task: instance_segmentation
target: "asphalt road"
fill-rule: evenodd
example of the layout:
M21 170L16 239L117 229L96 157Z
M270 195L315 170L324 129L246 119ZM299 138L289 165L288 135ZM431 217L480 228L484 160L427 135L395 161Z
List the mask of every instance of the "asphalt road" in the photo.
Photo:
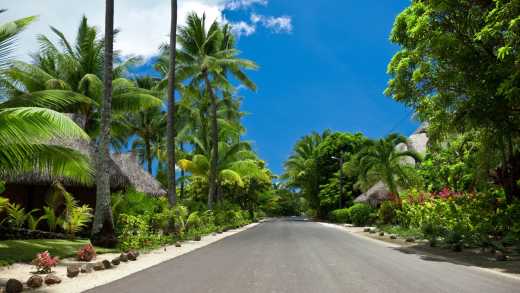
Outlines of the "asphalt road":
M120 292L131 293L136 292L155 293L164 292L187 293L209 292L240 293L258 292L267 293L296 292L300 293L371 292L418 292L422 293L433 292L520 292L520 280L448 262L426 260L417 255L404 253L380 243L355 236L335 228L316 223L287 219L277 219L260 225L195 251L115 282L94 289L87 292L106 293Z

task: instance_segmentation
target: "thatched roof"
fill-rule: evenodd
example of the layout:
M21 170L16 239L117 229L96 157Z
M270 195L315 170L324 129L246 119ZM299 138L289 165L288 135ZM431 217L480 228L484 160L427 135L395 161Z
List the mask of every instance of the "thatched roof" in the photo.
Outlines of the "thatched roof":
M112 190L120 190L130 187L134 187L137 191L156 196L161 196L167 194L157 180L150 174L143 169L131 154L112 154L109 164L110 174L110 184ZM26 185L46 185L51 184L56 181L60 181L66 186L78 186L93 187L83 185L77 182L72 181L66 178L56 178L48 174L44 174L36 172L30 172L20 175L14 175L10 174L0 175L0 178L8 183ZM89 157L91 162L94 162L97 157L97 149L94 143L83 140L70 140L66 141L54 141L50 143L76 150Z
M364 193L357 197L353 202L360 203L365 203L369 204L373 206L377 206L381 202L390 198L390 192L387 186L381 181L380 181L370 188ZM426 132L428 125L427 123L423 123L413 134L409 136L406 144L400 144L396 146L397 149L402 150L413 150L420 154L424 154L427 149L428 137ZM410 164L415 164L414 158L408 157L404 161Z

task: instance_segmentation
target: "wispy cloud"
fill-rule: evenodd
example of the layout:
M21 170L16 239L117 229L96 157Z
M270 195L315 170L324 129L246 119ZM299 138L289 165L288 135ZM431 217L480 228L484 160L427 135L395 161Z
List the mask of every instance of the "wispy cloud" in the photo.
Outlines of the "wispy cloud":
M248 22L242 21L238 21L240 22L231 23L232 31L235 35L240 36L249 36L256 32L256 25L247 23Z
M253 5L261 5L265 6L268 4L268 0L230 0L225 4L226 9L231 10L245 9Z
M291 33L293 29L292 18L288 16L283 16L277 17L260 15L255 13L253 13L250 18L252 23L256 24L260 24L276 33Z

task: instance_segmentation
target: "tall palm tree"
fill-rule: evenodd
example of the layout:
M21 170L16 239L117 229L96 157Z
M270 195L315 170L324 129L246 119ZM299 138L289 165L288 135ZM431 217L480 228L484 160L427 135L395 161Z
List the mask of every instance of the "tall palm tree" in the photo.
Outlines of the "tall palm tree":
M111 208L109 163L110 157L109 149L110 139L110 135L112 92L113 62L114 17L114 0L106 0L105 31L104 76L104 98L101 104L101 119L99 143L96 176L97 187L95 215L92 230L92 239L94 244L109 247L115 246L117 242L115 235L113 217Z
M78 182L85 183L91 182L91 172L87 158L76 151L51 144L57 140L88 139L87 135L72 121L67 117L54 111L42 108L32 107L12 108L1 98L5 93L5 70L10 67L13 61L12 55L16 45L16 37L37 17L27 17L0 25L0 173L11 176L29 171L35 171L48 174L53 177L60 177L65 176ZM50 93L40 93L32 98L44 104L48 103L62 106L73 99L69 100L66 93L59 93L54 95ZM0 9L0 13L6 12Z
M175 81L176 59L176 47L177 25L177 0L171 0L171 13L170 32L169 55L168 87L168 99L167 106L168 104L167 123L167 136L166 141L167 145L168 165L168 196L169 202L172 206L176 204L176 174L175 165L176 161L175 150L175 118L176 114L175 105Z
M413 164L410 164L409 158L413 158L417 162L421 160L420 156L417 152L400 148L399 146L407 144L407 140L404 136L397 134L389 134L386 138L375 141L369 141L365 147L353 158L353 160L345 165L346 171L352 174L357 173L359 177L358 185L366 188L379 181L384 182L394 196L399 197L398 186L409 186L413 181L414 177L413 168Z
M208 201L208 208L212 209L212 203L217 191L219 144L218 115L218 98L215 89L229 90L233 88L228 79L229 73L248 88L255 90L257 86L244 74L243 69L256 69L257 65L251 61L238 58L239 53L236 49L230 26L222 26L216 21L207 29L205 14L201 17L193 13L188 16L186 26L180 28L178 38L180 48L177 54L179 60L178 79L183 80L191 78L191 86L195 88L203 87L210 100L211 148Z

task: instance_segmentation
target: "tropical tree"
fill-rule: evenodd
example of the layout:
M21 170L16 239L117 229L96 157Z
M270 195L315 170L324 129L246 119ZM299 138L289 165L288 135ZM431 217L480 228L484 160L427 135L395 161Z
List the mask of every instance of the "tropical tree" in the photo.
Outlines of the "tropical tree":
M359 182L357 183L365 189L377 182L381 181L386 184L392 194L399 197L399 186L404 187L412 185L414 177L414 164L410 161L410 157L418 163L421 159L419 154L413 150L401 149L406 145L407 140L404 136L396 134L389 134L386 138L375 141L368 141L361 151L348 163L344 166L348 174L358 174Z
M87 158L78 152L61 146L53 145L51 141L59 141L75 139L88 139L85 133L67 117L52 110L34 107L24 107L12 108L3 100L0 104L0 173L11 176L28 171L35 171L58 177L65 176L82 183L91 182L91 171ZM5 71L13 62L12 53L15 49L17 35L25 29L30 23L34 21L36 17L28 17L0 25L0 100L5 91ZM67 92L57 92L53 94L41 92L31 98L42 104L48 104L63 105L75 99L67 97Z
M211 210L213 199L216 195L217 189L219 151L218 109L218 98L216 94L216 89L229 90L233 88L228 79L228 74L232 75L246 87L255 90L257 86L244 74L243 69L253 69L258 68L254 62L238 58L239 53L236 49L234 38L228 25L221 26L218 22L214 22L207 29L205 15L200 17L193 13L187 17L187 24L179 29L178 40L180 47L177 56L179 61L178 80L190 79L190 86L197 89L203 88L210 101L211 149L209 179L208 206Z
M113 58L114 20L114 0L106 0L105 33L104 83L104 98L101 104L101 120L97 162L96 167L96 181L97 185L95 214L92 229L92 242L97 245L106 246L114 246L118 243L115 235L113 218L111 206L110 181L109 165L110 161L109 145L110 141L110 135L112 92Z

